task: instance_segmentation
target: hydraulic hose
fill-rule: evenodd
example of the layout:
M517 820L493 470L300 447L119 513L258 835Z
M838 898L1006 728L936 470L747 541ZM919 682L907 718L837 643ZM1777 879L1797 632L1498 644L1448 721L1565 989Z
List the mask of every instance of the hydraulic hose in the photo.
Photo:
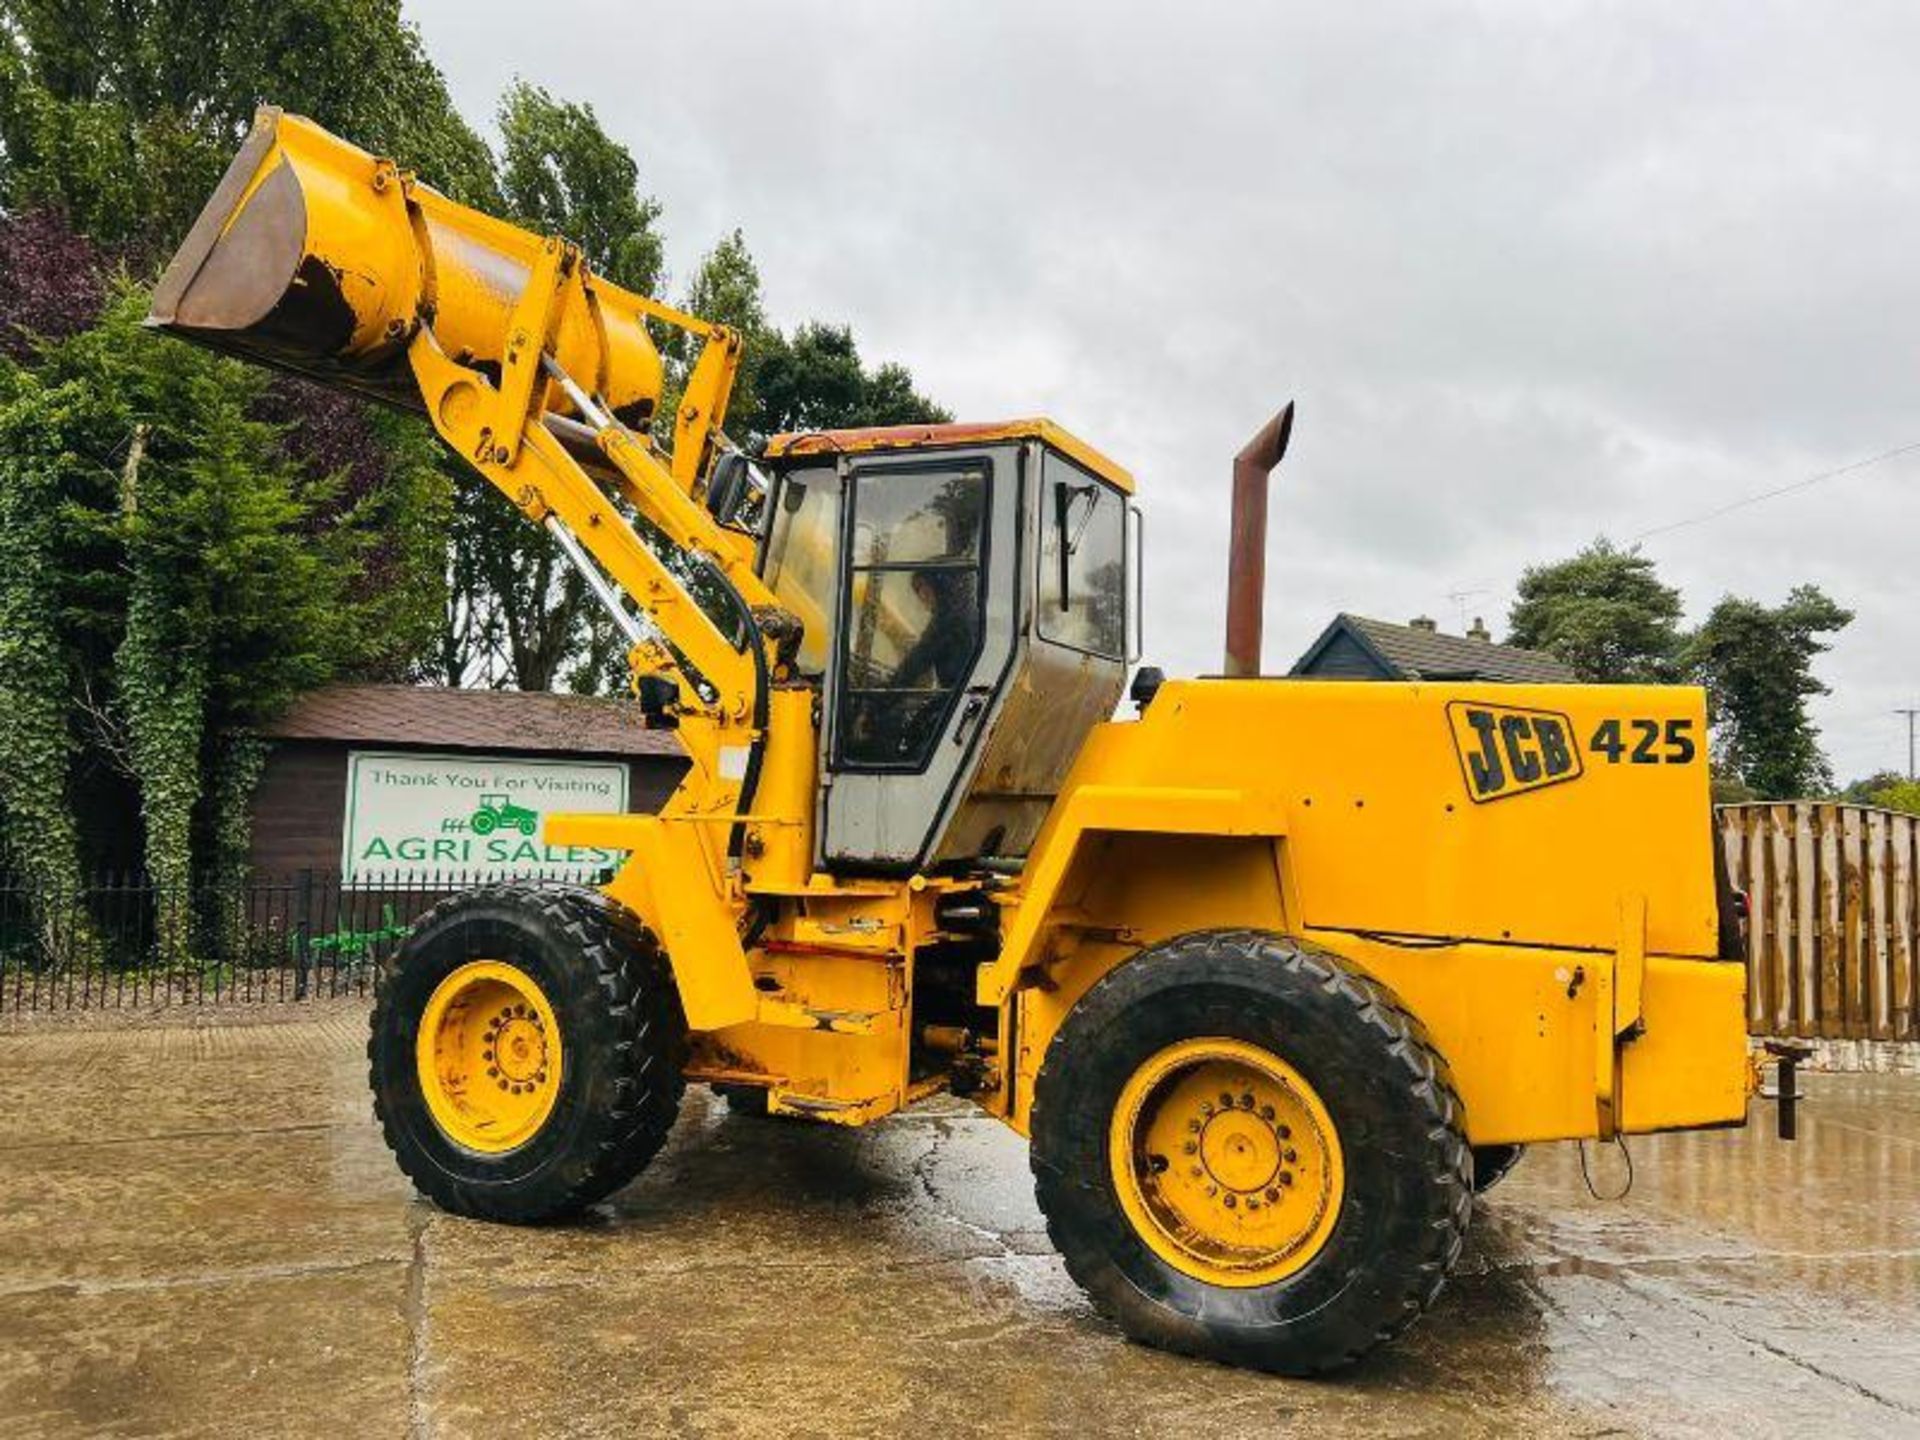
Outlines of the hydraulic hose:
M741 815L750 811L761 775L770 709L770 676L762 634L751 607L718 565L708 560L705 567L710 578L726 597L740 619L744 643L753 659L755 680L752 722L756 735L751 743L736 808ZM745 820L736 820L729 833L728 857L736 860L742 854Z

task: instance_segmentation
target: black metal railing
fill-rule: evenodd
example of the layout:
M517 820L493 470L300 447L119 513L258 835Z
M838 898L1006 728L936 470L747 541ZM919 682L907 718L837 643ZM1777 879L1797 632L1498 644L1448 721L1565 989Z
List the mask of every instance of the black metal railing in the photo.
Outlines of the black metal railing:
M80 886L53 890L0 876L0 1014L130 1006L241 1004L369 994L378 965L395 953L416 918L448 894L497 878L449 871L387 877L304 871L291 875L201 879L188 886L157 886L141 874L104 874Z

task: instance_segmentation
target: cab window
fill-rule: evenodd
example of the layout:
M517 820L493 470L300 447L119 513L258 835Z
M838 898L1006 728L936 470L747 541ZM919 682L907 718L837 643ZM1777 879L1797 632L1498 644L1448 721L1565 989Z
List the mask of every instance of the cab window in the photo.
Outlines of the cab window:
M831 645L834 588L841 522L839 477L826 469L810 473L803 471L787 476L780 485L767 542L763 576L785 609L802 623L803 635L795 661L800 672L817 678L825 672Z
M976 463L964 467L880 468L853 474L847 572L844 658L836 739L839 763L854 769L922 769L978 659L983 629L981 567L987 492L987 467Z
M1077 466L1049 452L1046 459L1042 492L1038 630L1042 639L1107 658L1125 659L1126 643L1125 504L1120 494Z

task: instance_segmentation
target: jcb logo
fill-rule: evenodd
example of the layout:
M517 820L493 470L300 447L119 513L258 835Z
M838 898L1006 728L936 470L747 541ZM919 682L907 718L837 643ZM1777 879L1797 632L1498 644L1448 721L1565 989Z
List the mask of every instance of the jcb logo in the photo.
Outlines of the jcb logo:
M1457 701L1446 706L1455 746L1471 800L1477 803L1499 799L1578 778L1582 772L1581 758L1569 717L1559 713Z

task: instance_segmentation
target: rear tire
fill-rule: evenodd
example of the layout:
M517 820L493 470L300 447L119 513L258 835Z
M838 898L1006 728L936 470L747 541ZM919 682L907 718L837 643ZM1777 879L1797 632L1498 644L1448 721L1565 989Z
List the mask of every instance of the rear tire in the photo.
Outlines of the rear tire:
M1312 1375L1345 1366L1406 1328L1432 1303L1461 1252L1471 1212L1471 1163L1460 1104L1444 1064L1420 1025L1388 992L1332 955L1277 934L1237 930L1192 933L1147 949L1100 979L1075 1006L1048 1047L1031 1111L1032 1161L1039 1203L1070 1274L1132 1338L1157 1347L1291 1375ZM1167 1067L1198 1046L1212 1054L1253 1058L1255 1079L1185 1116L1196 1095ZM1153 1123L1162 1155L1120 1150L1117 1142L1138 1115L1140 1075L1175 1075ZM1300 1172L1292 1189L1232 1178L1268 1141L1254 1122L1263 1119L1281 1136L1286 1162ZM1186 1229L1192 1202L1139 1199L1184 1187L1187 1172L1240 1196L1240 1204ZM1290 1250L1240 1249L1318 1195L1334 1197L1308 1216ZM1231 1120L1235 1150L1216 1168L1213 1126ZM1296 1141L1279 1125L1302 1094L1313 1099L1312 1122L1295 1118ZM1317 1165L1308 1142L1330 1128ZM1153 1218L1184 1203L1175 1225Z
M634 1178L659 1149L673 1124L684 1087L680 1072L685 1026L668 966L643 924L600 892L566 887L500 885L454 895L424 915L380 977L368 1048L375 1113L399 1165L424 1195L449 1213L518 1224L560 1218L596 1202ZM558 1063L522 1077L487 1078L494 1070L443 1077L432 1037L474 1025L445 996L476 968L490 972L480 991L492 1003L524 995L535 1047L557 1042ZM541 1108L513 1093L509 1148L494 1147L483 1133L494 1121L484 1109L508 1078L539 1084Z

